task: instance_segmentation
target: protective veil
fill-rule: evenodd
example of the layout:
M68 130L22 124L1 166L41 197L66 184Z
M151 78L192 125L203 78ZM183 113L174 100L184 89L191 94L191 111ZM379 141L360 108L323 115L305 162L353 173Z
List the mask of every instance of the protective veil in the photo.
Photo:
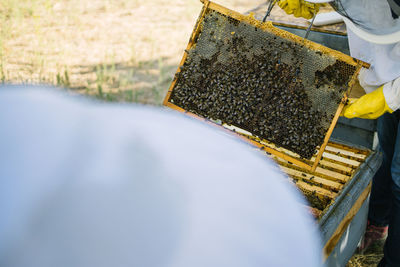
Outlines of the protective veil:
M400 106L400 42L385 44L381 44L373 43L372 40L366 40L355 33L352 29L354 25L364 31L377 35L389 35L400 31L400 19L393 18L391 9L387 1L365 0L342 0L343 8L348 15L356 23L353 23L346 19L345 20L348 30L349 45L352 56L367 62L371 64L371 68L361 70L359 77L360 83L367 93L372 92L384 84L383 91L387 105L393 110L397 110Z

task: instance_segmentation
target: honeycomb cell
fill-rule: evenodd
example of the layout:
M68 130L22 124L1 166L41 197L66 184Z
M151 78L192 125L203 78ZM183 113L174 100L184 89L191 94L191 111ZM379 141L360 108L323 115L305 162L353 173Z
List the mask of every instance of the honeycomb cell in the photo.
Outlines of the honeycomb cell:
M176 82L169 100L176 105L205 118L216 120L244 129L261 138L294 152L303 158L310 159L322 143L341 100L356 69L357 68L326 54L313 50L287 39L257 28L253 25L231 18L212 10L208 10L200 24L201 30L194 46L188 51L188 55L176 77Z

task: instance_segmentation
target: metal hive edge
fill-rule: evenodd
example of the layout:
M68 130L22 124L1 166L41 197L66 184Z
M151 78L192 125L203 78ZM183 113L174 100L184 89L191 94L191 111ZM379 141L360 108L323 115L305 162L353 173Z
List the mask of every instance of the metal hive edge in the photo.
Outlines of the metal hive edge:
M323 214L319 221L319 226L322 233L322 240L325 247L329 250L324 252L327 258L331 252L330 250L335 247L338 237L341 237L345 229L339 229L341 223L343 224L344 220L349 214L354 205L359 199L360 195L364 193L369 193L370 187L371 179L379 167L382 159L381 154L377 151L373 151L358 168L350 180L326 210ZM357 213L359 210L353 212ZM361 201L364 202L365 198ZM368 190L368 192L364 191Z

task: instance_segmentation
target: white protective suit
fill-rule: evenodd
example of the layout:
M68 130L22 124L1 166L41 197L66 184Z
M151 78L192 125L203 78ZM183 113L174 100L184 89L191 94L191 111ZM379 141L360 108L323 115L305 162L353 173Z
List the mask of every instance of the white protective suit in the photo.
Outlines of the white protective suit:
M321 266L322 249L319 243L317 226L304 207L304 200L299 192L270 160L250 146L216 128L168 110L134 105L101 104L82 99L63 96L51 90L30 90L0 87L0 266L5 267L153 267L168 266L172 267L299 266L310 267Z
M378 44L367 41L354 34L348 27L348 34L350 50L352 56L371 64L371 68L361 70L359 77L360 83L367 93L371 92L384 84L383 92L388 106L394 111L400 108L400 43L386 44ZM361 25L360 27L374 34L391 32L396 31L400 31L400 19L393 19L391 13L389 5L386 0L342 0L343 6L350 17Z

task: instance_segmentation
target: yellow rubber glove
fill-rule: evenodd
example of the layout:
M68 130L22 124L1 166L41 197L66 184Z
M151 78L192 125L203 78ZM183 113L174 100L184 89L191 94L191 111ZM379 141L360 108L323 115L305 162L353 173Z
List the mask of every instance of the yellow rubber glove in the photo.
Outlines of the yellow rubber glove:
M355 118L355 117L367 119L375 119L387 112L393 112L387 104L383 92L383 85L374 91L365 95L358 99L354 99L350 101L344 108L341 115L347 118Z
M322 4L316 4L307 2L303 0L279 0L278 5L288 14L292 14L296 17L302 17L307 19L311 19L313 17L314 13L316 14L319 10L320 5Z

